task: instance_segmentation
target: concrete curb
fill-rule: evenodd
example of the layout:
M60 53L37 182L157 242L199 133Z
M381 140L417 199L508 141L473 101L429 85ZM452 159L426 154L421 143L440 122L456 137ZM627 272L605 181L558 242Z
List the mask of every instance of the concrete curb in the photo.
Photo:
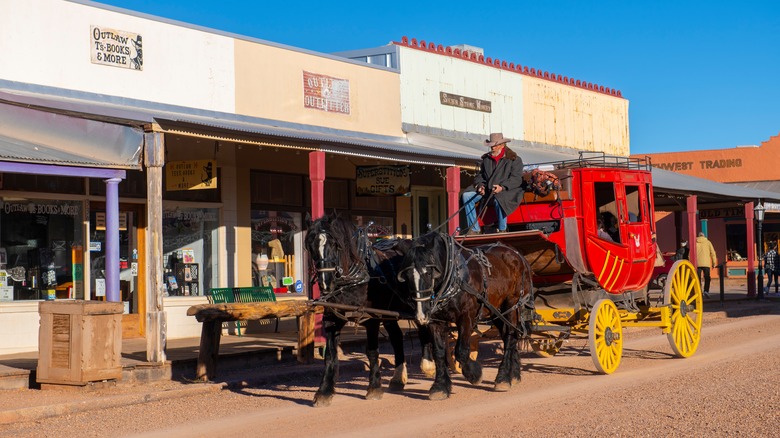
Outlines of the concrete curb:
M239 378L222 382L215 382L195 383L181 388L134 394L107 396L99 396L86 400L22 408L4 411L0 411L0 425L21 422L37 421L48 418L146 403L208 394L224 390L232 390L263 385L283 379L289 379L304 374L321 373L323 369L322 363L315 365L296 365L289 367L285 370L272 370L256 378L247 379ZM355 371L365 370L365 364L359 360L341 360L339 369L347 369Z

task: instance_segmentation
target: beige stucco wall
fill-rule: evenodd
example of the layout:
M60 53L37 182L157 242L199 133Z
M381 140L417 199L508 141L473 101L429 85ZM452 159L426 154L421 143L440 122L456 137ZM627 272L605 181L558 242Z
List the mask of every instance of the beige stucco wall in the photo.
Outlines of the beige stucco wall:
M524 77L522 82L523 86L524 118L524 140L570 147L588 151L601 151L609 154L625 156L629 154L629 136L628 103L626 99L533 77Z
M400 109L400 79L397 73L351 62L341 61L322 56L283 49L242 40L235 40L235 67L236 113L251 116L374 134L397 136L402 135ZM350 114L335 113L304 107L303 71L349 80Z

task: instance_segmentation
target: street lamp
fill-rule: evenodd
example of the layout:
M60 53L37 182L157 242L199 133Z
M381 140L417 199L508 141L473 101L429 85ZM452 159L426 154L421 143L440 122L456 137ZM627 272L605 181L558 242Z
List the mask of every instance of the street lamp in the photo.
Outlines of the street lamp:
M765 207L760 202L755 206L754 211L758 224L758 250L759 254L758 261L758 291L757 300L764 300L763 274L762 265L763 254L762 231L762 224L764 219Z

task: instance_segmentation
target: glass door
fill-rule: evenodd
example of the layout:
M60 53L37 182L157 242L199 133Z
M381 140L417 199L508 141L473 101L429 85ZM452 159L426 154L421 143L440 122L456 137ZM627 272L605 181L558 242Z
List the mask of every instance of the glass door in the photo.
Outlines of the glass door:
M138 315L144 313L144 296L142 296L143 275L142 270L142 258L143 250L141 246L143 229L139 225L143 217L143 206L137 205L119 205L119 254L120 298L124 305L123 330L123 337L134 337L143 335L142 322ZM91 202L89 217L90 222L89 241L90 267L90 300L106 300L105 262L106 257L106 218L105 203Z

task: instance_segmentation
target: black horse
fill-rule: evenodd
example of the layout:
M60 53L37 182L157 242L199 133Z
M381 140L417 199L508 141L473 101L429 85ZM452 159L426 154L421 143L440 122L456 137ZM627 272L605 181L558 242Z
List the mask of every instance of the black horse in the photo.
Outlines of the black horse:
M506 391L520 381L520 357L518 349L519 336L528 334L533 306L531 268L525 258L516 250L500 243L469 249L460 246L452 237L442 233L430 232L414 240L413 245L406 253L397 278L406 284L416 307L416 322L430 327L436 373L434 383L428 393L432 401L450 397L452 386L447 365L446 344L450 323L455 323L458 333L454 356L461 365L464 377L472 384L478 384L482 378L482 369L479 363L469 358L469 339L478 322L493 322L503 339L504 355L498 370L494 390Z
M403 258L403 254L410 244L410 240L394 239L379 245L370 245L364 231L334 212L308 224L308 232L305 245L314 263L321 294L320 301L326 303L392 311L410 315L413 309L406 297L399 297L397 281L397 266ZM348 320L355 320L366 328L367 343L366 352L369 362L369 385L365 399L380 399L383 394L379 364L378 344L379 324L383 321L395 354L395 372L389 386L391 390L402 390L407 380L407 371L403 346L403 334L396 319L382 319L376 314L346 311L326 306L323 318L323 326L326 342L324 358L325 370L319 387L313 400L315 406L329 406L335 391L335 380L338 373L338 348L340 332ZM420 336L424 346L430 343L423 339L428 330L420 330ZM427 357L431 357L428 345Z

